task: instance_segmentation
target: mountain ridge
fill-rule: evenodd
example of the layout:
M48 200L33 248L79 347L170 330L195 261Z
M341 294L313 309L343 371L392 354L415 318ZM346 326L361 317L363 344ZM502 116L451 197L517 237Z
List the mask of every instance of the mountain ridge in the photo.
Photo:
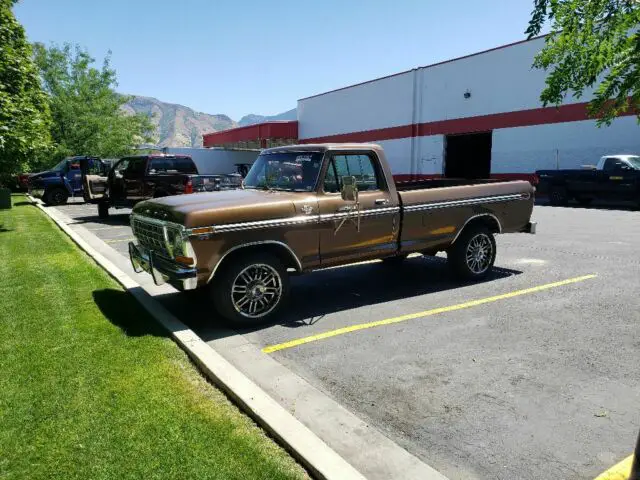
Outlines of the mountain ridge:
M156 98L139 95L129 95L130 100L121 107L124 113L131 115L138 113L146 114L152 118L155 129L152 135L153 141L158 147L202 147L202 135L232 128L270 121L281 120L296 120L296 108L276 115L268 116L253 114L245 115L237 122L225 114L211 114L200 112L180 104L164 102Z

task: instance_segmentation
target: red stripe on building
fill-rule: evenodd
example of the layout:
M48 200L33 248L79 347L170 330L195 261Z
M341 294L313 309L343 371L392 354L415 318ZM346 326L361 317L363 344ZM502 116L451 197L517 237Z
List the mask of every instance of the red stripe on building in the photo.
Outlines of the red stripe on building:
M301 143L327 143L372 142L408 138L422 136L460 134L487 131L498 129L581 121L592 119L588 114L587 107L589 103L578 103L553 107L549 107L501 113L408 125L310 138L300 140ZM627 111L620 116L636 115L635 111Z
M203 135L203 145L206 147L236 143L246 141L259 141L269 139L298 139L298 121L274 121L263 123L234 128L218 132L207 133Z

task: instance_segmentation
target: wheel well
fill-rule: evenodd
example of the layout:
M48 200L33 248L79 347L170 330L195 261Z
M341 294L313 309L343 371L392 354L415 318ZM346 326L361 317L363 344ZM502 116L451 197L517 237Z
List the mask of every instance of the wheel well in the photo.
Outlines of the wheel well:
M219 262L214 268L212 276L221 270L221 268L239 258L253 253L270 254L276 257L282 263L285 268L292 268L300 272L300 265L295 255L285 244L277 243L263 243L251 245L240 246L223 256Z
M470 228L478 226L484 226L489 229L490 233L501 233L501 226L498 220L494 215L490 214L481 214L468 220L458 234L458 236L464 231Z

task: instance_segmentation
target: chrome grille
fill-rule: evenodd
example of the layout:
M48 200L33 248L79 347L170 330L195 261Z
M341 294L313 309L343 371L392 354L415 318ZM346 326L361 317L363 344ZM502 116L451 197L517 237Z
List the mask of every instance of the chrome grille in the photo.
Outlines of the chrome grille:
M148 222L138 217L134 217L132 221L132 227L134 236L138 239L139 243L146 248L163 254L168 257L170 256L168 251L166 242L165 240L164 227L155 223Z

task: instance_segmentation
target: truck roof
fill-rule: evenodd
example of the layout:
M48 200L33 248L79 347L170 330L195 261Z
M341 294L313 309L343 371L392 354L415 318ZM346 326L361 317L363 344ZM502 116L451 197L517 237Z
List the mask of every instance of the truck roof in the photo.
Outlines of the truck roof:
M605 155L601 157L602 159L609 158L615 158L625 160L627 160L631 158L638 158L638 155L628 154L616 154L612 155Z
M262 152L267 154L272 153L298 151L305 151L324 152L330 150L378 150L382 148L380 145L372 143L322 143L320 144L301 144L275 147L263 150Z

